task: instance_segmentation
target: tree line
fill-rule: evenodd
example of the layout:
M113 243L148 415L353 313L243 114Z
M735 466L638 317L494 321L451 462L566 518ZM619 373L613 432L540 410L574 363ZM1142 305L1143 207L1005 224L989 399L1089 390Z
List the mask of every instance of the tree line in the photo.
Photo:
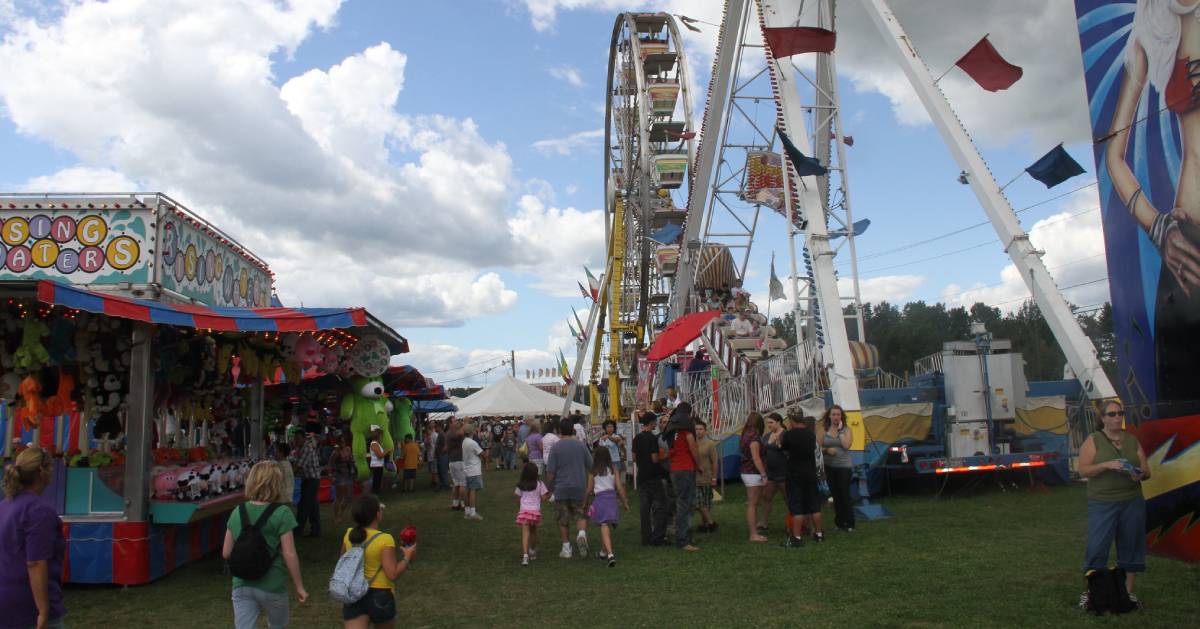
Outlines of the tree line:
M1006 339L1012 342L1013 350L1021 353L1026 363L1026 375L1029 380L1061 380L1066 360L1040 310L1030 299L1012 313L1004 313L998 308L978 302L969 308L917 301L898 306L885 302L863 304L863 318L866 341L878 348L881 366L884 370L900 376L912 373L915 361L941 350L945 341L971 339L970 326L973 321L983 322L996 339ZM1111 305L1106 303L1098 310L1076 315L1083 329L1096 347L1101 364L1111 379L1115 381L1116 369L1115 345ZM779 335L791 344L795 344L796 332L793 312L771 320ZM852 340L857 340L857 327L847 318L847 330ZM852 309L848 308L845 314L853 315Z

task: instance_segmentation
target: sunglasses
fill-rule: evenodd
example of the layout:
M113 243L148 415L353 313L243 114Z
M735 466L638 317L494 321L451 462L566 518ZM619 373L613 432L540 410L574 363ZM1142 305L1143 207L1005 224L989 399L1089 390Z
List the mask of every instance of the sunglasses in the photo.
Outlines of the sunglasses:
M1110 411L1103 414L1109 417L1124 417L1126 413L1122 410L1117 411Z

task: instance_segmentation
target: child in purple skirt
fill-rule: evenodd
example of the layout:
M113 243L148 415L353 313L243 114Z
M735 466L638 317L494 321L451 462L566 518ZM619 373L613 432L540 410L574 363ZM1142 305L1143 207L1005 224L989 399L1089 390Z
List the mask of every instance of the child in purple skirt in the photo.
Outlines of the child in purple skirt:
M622 481L614 466L609 449L604 446L597 446L593 452L593 464L589 472L586 495L593 495L592 503L588 512L590 519L601 527L602 550L598 555L600 559L607 561L609 567L615 567L616 562L612 544L612 531L619 523L619 514L617 506L618 497L625 510L629 512L629 505Z
M532 463L526 463L522 469L521 477L514 491L515 495L519 497L519 511L516 518L516 524L520 526L522 531L522 547L523 551L522 566L529 565L529 561L536 558L537 529L541 521L541 503L549 493L548 489L538 478L538 467Z

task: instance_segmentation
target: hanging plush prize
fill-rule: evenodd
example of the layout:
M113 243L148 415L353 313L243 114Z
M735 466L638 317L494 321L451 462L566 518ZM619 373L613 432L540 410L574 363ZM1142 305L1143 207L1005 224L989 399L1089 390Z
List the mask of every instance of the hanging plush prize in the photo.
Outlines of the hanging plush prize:
M346 360L357 374L369 377L378 377L386 371L390 360L390 351L385 342L377 337L363 337L346 356Z

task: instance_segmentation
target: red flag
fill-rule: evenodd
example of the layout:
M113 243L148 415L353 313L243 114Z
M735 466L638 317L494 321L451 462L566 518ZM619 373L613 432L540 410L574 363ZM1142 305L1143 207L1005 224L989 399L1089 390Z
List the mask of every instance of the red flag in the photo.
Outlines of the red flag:
M829 53L834 50L836 42L836 33L825 29L813 27L786 27L782 28L762 28L763 34L774 58L782 58L797 54L810 52Z
M853 136L850 136L846 135L848 136L843 136L843 141L846 146L851 146L851 148L854 144L854 140Z
M956 65L969 75L984 89L994 92L1006 89L1022 77L1023 71L1021 67L1008 63L992 45L985 35L977 44L957 61Z

